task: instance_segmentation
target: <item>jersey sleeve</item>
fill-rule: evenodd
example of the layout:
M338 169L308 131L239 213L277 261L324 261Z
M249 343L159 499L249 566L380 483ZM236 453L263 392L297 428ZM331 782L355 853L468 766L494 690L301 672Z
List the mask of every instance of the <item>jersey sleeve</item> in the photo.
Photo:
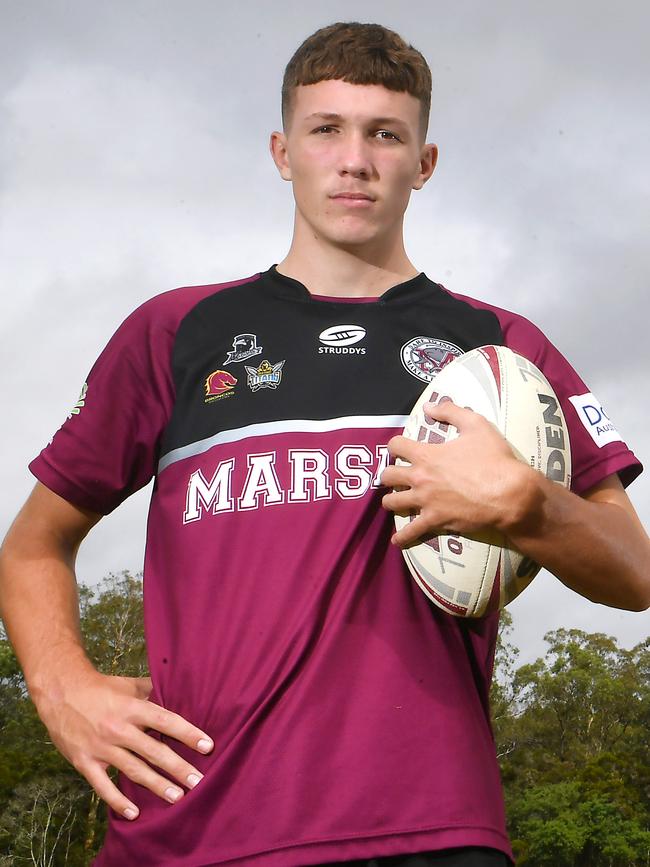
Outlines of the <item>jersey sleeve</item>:
M568 361L538 328L525 318L510 313L502 321L505 343L509 348L533 362L544 374L555 391L563 410L570 436L572 468L571 489L580 495L613 473L617 473L623 485L627 486L639 475L643 468L640 462L624 441L598 400Z
M538 327L523 316L468 296L452 292L442 287L446 292L478 309L490 311L498 320L504 345L534 363L545 375L559 399L568 426L571 449L572 475L571 491L582 494L610 475L617 473L625 488L642 472L643 466L624 441L598 400L568 361Z
M158 444L173 405L174 391L170 362L174 333L162 312L159 295L144 304L128 317L115 333L92 367L77 404L50 442L30 464L29 468L39 481L72 504L105 515L112 511L131 494L147 484L155 472Z

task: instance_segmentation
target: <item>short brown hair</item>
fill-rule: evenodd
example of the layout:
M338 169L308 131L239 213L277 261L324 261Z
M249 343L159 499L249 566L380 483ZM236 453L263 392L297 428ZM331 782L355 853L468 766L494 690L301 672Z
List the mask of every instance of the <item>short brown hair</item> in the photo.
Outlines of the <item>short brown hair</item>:
M282 122L286 131L291 116L294 90L297 86L315 84L324 80L336 79L359 85L379 84L393 91L409 93L420 101L420 123L422 138L426 137L429 118L432 83L431 71L423 55L411 45L406 43L399 34L378 24L353 22L339 22L320 29L303 41L290 60L285 70L282 87Z

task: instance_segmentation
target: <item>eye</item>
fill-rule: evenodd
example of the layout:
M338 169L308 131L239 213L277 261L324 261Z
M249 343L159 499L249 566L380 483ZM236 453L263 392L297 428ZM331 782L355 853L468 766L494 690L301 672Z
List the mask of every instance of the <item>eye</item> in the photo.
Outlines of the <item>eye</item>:
M314 133L328 132L334 130L334 126L325 125L317 128L312 131Z
M396 141L402 141L397 135L392 132L388 130L382 130L384 129L376 131L375 135L382 135L382 140L389 141L393 140ZM389 136L391 138L383 138L385 136Z

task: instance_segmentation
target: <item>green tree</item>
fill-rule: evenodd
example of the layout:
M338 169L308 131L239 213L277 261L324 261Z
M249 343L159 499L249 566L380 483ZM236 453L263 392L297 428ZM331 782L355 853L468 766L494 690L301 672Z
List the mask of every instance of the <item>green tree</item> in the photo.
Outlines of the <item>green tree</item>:
M84 787L76 780L67 775L57 776L41 776L17 786L10 802L0 818L0 827L3 837L7 839L7 854L13 864L30 864L36 867L52 867L56 865L73 863L72 858L81 854L79 845L72 839L80 804L85 795Z
M87 865L99 848L105 831L106 811L93 790L55 749L28 696L20 668L4 632L0 632L0 818L0 865L29 863L41 867L58 867L62 865ZM142 582L140 577L123 572L118 575L111 574L96 587L79 586L82 634L89 656L97 668L105 673L140 677L147 674L142 611Z
M132 576L127 570L117 575L111 573L96 588L80 587L81 628L87 653L98 670L106 674L128 676L147 676L148 670L143 624L142 595L143 588L141 576Z
M80 589L81 628L87 653L97 669L106 674L128 676L146 676L148 672L143 620L143 588L141 575L133 576L126 570L117 575L111 573L93 590L85 586ZM103 839L106 827L106 810L96 793L89 788L88 807L85 824L84 851L89 854L95 851L98 843Z
M650 693L648 641L630 651L619 648L615 640L603 634L561 629L545 635L549 648L545 657L516 670L508 706L509 712L494 720L497 743L507 740L511 747L500 755L511 835L520 866L569 865L573 867L631 867L647 864L650 849L648 831L650 824L648 770L649 697Z
M516 748L516 734L513 724L516 716L515 668L519 650L512 642L513 624L512 615L505 609L501 612L495 653L493 679L490 694L491 717L496 744L497 756L501 760Z

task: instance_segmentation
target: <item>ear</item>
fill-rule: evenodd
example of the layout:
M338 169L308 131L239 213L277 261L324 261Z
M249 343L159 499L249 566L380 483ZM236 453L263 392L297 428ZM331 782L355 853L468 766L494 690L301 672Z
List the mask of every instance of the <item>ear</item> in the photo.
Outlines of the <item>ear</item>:
M288 157L287 138L285 134L277 131L271 132L269 147L271 155L282 178L288 181L292 180L292 175Z
M436 166L438 157L438 149L436 144L425 144L422 149L420 156L419 169L417 177L412 187L415 191L421 189L431 176Z

